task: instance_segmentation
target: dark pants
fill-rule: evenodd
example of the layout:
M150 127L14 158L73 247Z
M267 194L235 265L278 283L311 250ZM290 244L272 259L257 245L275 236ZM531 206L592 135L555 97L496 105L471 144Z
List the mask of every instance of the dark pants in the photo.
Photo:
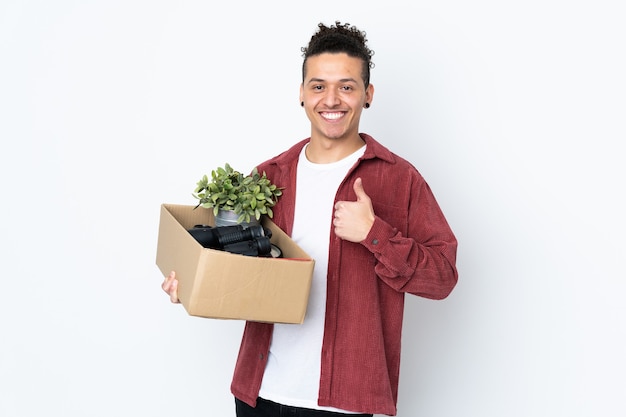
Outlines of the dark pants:
M348 417L372 417L372 414L349 414L334 412L287 406L276 403L260 398L257 399L257 405L254 409L239 399L235 398L236 406L236 416L239 417Z

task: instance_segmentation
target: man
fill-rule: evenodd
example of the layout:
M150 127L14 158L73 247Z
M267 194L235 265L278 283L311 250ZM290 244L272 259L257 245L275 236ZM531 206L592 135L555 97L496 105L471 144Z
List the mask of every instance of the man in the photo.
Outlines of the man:
M295 415L310 416L396 414L400 358L400 344L405 292L437 300L447 297L457 283L456 256L457 242L427 183L413 166L381 145L370 136L359 132L361 112L371 106L375 87L369 82L372 51L367 47L365 33L350 25L337 22L333 27L321 24L303 52L303 81L300 87L300 101L311 123L311 136L279 155L259 165L259 172L265 171L272 182L283 188L283 195L275 207L273 221L316 260L307 315L302 325L247 322L245 328L231 386L238 417ZM161 286L177 302L176 280L173 272Z

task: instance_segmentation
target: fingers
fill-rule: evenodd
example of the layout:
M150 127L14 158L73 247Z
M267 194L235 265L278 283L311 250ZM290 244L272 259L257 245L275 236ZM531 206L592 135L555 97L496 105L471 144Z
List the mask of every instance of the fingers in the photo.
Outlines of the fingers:
M169 293L170 295L170 301L173 303L180 303L180 301L178 297L178 293L177 289L178 285L178 280L174 279L172 282L171 289Z
M365 192L363 187L361 178L359 177L354 181L353 185L353 189L356 195L357 201L361 200L363 196L367 196Z
M171 271L169 275L165 277L163 282L161 285L161 286L164 291L169 293L169 289L173 280L175 279L175 272L173 271Z
M353 187L358 202L364 202L369 201L369 197L365 192L362 182L362 180L360 177L355 180Z
M354 242L359 242L366 238L374 222L375 218L371 200L364 190L361 178L357 178L353 183L353 187L356 197L356 201L339 201L334 205L335 210L333 214L333 223L335 234L342 239Z
M178 293L177 289L178 285L178 280L176 279L175 272L171 271L169 275L165 278L161 286L164 291L168 294L172 303L181 303L178 297Z

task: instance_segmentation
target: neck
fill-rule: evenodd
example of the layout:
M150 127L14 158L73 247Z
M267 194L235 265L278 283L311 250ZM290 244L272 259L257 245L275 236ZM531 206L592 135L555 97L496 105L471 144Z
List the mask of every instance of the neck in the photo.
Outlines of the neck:
M355 137L343 139L320 139L312 136L309 144L306 150L306 156L309 161L320 164L336 162L350 155L362 147L365 143L359 135L356 135Z

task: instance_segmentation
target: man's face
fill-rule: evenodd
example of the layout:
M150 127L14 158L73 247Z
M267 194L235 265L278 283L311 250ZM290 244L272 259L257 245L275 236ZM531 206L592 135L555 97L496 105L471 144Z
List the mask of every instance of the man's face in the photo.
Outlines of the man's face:
M311 139L349 139L358 136L359 121L364 104L371 101L373 94L373 87L371 83L366 90L361 74L362 66L362 60L343 53L326 53L307 58L306 65L306 75L300 90L300 98L304 103L304 107L312 126Z

